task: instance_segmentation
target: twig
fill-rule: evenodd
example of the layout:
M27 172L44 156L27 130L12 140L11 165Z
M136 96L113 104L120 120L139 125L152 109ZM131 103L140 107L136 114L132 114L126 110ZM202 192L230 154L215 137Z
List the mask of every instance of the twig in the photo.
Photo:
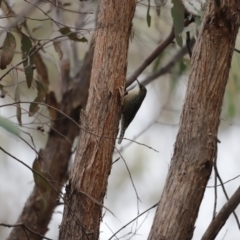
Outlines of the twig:
M229 198L225 188L222 180L218 171L217 166L214 166L215 170L215 171L220 182L225 196L228 201L229 201ZM237 216L234 210L233 213L233 214L237 223L239 230L240 228L240 224Z
M31 144L30 144L23 138L19 136L19 138L27 144L39 157L39 154L35 147L31 146Z
M215 239L215 238L224 225L227 220L232 212L234 211L239 204L240 202L240 187L238 187L238 188L232 196L228 201L228 202L224 204L224 205L215 218L210 224L207 229L202 238L202 240L206 240Z
M53 239L46 237L45 236L40 234L29 228L24 224L23 223L11 224L0 223L0 226L9 227L7 228L17 227L21 227L24 231L26 233L25 229L26 230L42 238L42 239L53 240Z
M174 37L174 32L173 28L172 28L170 33L164 41L159 44L156 48L142 63L134 72L132 75L127 78L126 87L130 86L138 77L158 56L169 44L173 42L175 35Z
M56 4L56 3L49 0L46 1L50 3L53 5L54 5L54 6L66 11L79 14L93 14L93 12L84 12L76 11L68 9L62 7L58 4Z
M173 27L172 27L171 31L165 40L159 44L156 48L142 63L135 71L132 75L128 77L126 83L126 87L129 87L138 77L158 56L167 46L172 43L175 37ZM195 20L192 19L188 20L187 18L184 22L184 26L188 26L188 25Z
M119 156L117 159L113 161L112 165L121 159L120 158Z
M155 204L151 207L146 210L133 219L122 227L109 238L108 240L112 240L111 239L116 236L116 234L123 230L125 228L130 224L140 217L141 216L148 212L150 210L154 208L159 204L157 203Z
M127 140L129 141L137 144L145 147L150 149L151 150L155 151L155 152L159 153L159 151L147 145L136 141L131 139L125 138L122 139ZM140 136L138 134L138 136L136 138ZM149 127L150 126L146 127L149 128Z
M240 53L240 50L239 50L235 48L234 47L234 51L237 51L235 52Z
M12 28L19 24L19 22L21 22L25 17L25 15L27 15L31 13L32 13L32 12L37 5L43 2L44 1L39 0L35 0L28 8L24 8L24 10L22 12L15 16L14 20L5 27L4 26L4 30L0 32L0 37L6 30L6 32L10 30Z
M240 177L240 175L235 176L237 177L232 178L229 180L228 180L225 182L223 184L224 186L227 182L228 183ZM214 188L215 187L215 185L213 186L208 186L205 188ZM221 184L219 184L217 185L216 186L219 187L223 185Z
M218 146L216 143L216 152L214 160L214 169L215 174L214 181L214 203L213 214L212 221L213 221L216 215L217 201L217 171L216 173L215 169L217 169L217 160Z
M166 65L153 73L147 77L142 81L142 84L146 86L148 84L160 76L165 74L169 72L172 67L188 52L187 47L186 45L185 47L181 48L172 58ZM191 39L190 44L190 46L193 46L195 42L195 39Z

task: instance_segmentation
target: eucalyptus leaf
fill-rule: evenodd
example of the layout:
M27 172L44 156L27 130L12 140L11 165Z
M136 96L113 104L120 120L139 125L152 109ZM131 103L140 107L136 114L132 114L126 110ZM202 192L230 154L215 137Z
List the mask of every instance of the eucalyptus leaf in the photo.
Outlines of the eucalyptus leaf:
M0 57L0 67L1 69L5 69L11 62L14 56L15 51L16 47L16 42L15 37L10 33L8 31L2 47L2 53Z
M31 54L32 49L33 51L33 46L31 41L29 37L24 34L22 34L21 46L22 54L22 59L25 60L23 63L25 73L26 77L27 85L30 89L32 83L33 75L34 55L30 56Z
M181 0L172 0L173 6L171 10L171 14L173 19L173 24L175 37L178 45L182 48L183 42L181 34L184 28L184 6L182 4Z
M7 131L17 136L21 135L20 134L20 131L18 127L13 123L9 120L1 116L0 117L0 126L6 130Z
M44 86L41 82L37 81L36 82L38 92L37 96L34 100L30 105L29 110L29 116L34 116L36 112L40 109L39 104L39 103L44 102L44 99L46 95L46 90Z
M150 0L148 0L148 6L146 18L148 27L152 26L151 25L151 21L150 8Z

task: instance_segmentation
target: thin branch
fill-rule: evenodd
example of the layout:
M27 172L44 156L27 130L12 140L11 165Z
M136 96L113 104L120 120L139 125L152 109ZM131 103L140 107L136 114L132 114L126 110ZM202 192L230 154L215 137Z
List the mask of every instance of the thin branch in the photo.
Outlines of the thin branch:
M46 1L48 2L55 6L56 7L69 12L80 14L93 14L93 12L84 12L76 11L64 8L59 5L61 4L56 4L56 3L49 0Z
M26 230L42 238L42 239L53 240L53 239L46 237L45 236L40 234L29 228L24 224L23 223L11 224L0 223L0 226L9 227L7 228L17 227L21 227L23 229L27 236L28 236L26 232Z
M42 3L44 1L39 0L35 0L28 8L24 8L24 10L22 12L15 16L14 20L5 27L4 26L4 30L0 32L0 37L5 31L7 32L12 28L17 26L19 23L20 22L25 18L25 15L27 15L31 13L32 13L32 12L38 4Z
M229 198L225 188L223 182L219 173L216 165L215 164L214 169L220 182L225 196L228 201L229 201ZM237 223L239 230L240 228L240 224L237 216L234 210L233 213L233 214Z
M21 130L21 132L29 136L33 145L34 148L36 149L36 148L33 138L31 134L25 131Z
M29 146L39 157L39 154L35 147L31 146L31 144L30 144L23 138L19 136L19 138Z
M48 182L48 179L47 179L37 171L32 168L22 161L5 150L1 147L0 146L0 150L6 154L20 163L26 167L35 174L39 176L41 178L47 182ZM52 188L54 186L52 186L49 184ZM53 189L56 191L58 190Z
M172 43L175 37L173 27L172 27L171 31L165 40L159 44L156 48L142 63L135 71L132 75L128 77L126 83L126 87L129 87L139 76L159 55L167 47ZM192 22L195 21L192 19L187 19L184 21L184 25L187 26Z
M170 33L164 41L159 44L156 48L142 63L134 72L132 75L127 78L126 87L130 86L139 76L159 55L167 46L173 42L175 35L174 37L174 32L173 28L172 28Z
M240 53L240 50L239 50L235 48L234 47L234 51L237 51L235 52Z
M138 145L143 146L150 149L151 150L155 151L155 152L159 153L159 151L157 150L152 147L151 147L146 144L141 143L134 140L132 139L124 138L122 139L127 140L131 143L129 144L134 143L136 143ZM147 129L144 129L144 133L148 128L152 126L152 124L150 124L147 128ZM137 135L138 136L134 138L137 138L143 133L141 132L141 134ZM126 146L123 147L126 148Z
M141 200L139 196L135 185L133 179L129 168L126 161L120 151L114 146L113 146L116 150L120 156L120 157L123 161L127 170L128 174L134 190L137 200L137 211L139 214L139 200L141 203ZM110 144L109 142L105 140L106 142Z
M218 175L217 168L217 164L218 148L218 143L217 141L216 146L215 155L213 163L214 167L214 171L215 175L214 184L215 188L214 186L214 203L213 214L212 221L213 221L216 215L217 203L217 183Z
M216 215L217 201L217 175L216 171L213 172L215 172L214 181L214 203L213 214L212 221L213 221ZM217 153L216 153L214 161L214 166L216 166L217 162ZM213 168L215 169L215 167Z
M143 215L152 209L156 207L157 207L158 203L155 204L140 214L129 222L122 227L109 238L108 240L110 240L114 237L116 237L116 233L117 234L125 228L130 224L136 220L141 216Z
M230 180L226 180L228 181L221 183L223 184L218 184L217 187L219 187L226 184L227 183L228 183L240 177L240 175L235 176L237 177L231 178ZM215 186L216 185L212 186L208 186L205 188L214 188Z
M49 105L49 104L42 102L38 102L20 101L16 101L16 102L0 105L0 108L3 107L15 105L19 103L33 103L45 106L54 110L58 112L71 121L80 129L88 133L93 135L94 136L105 139L110 137L105 136L101 136L90 131L82 127L72 118L57 108ZM136 142L133 140L131 140L131 141L143 146L144 146L154 151L158 152L157 150L151 147L141 143ZM47 123L43 123L45 124L49 127L56 131L53 127L49 126ZM119 152L115 146L112 147L116 148L116 151ZM107 141L105 142L110 143L106 140L103 141ZM25 111L28 111L24 109L22 109ZM62 136L59 132L58 133ZM129 138L128 140L130 140Z
M238 187L238 188L232 196L228 201L228 202L224 204L224 205L215 218L210 224L207 229L202 238L202 240L208 240L215 239L215 238L224 225L227 220L231 214L236 209L240 202L240 187Z
M169 73L170 69L181 59L182 59L184 55L188 52L187 46L185 46L179 50L166 65L158 70L147 77L142 81L142 84L146 86L148 84L160 76L165 74L168 73ZM190 44L191 48L194 45L195 41L195 39L191 39Z

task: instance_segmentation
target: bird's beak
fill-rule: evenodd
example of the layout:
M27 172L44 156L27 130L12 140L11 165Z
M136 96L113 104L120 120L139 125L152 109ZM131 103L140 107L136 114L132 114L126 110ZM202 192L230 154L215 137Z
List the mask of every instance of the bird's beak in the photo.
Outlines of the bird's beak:
M136 81L137 81L139 88L140 86L140 84L137 78Z

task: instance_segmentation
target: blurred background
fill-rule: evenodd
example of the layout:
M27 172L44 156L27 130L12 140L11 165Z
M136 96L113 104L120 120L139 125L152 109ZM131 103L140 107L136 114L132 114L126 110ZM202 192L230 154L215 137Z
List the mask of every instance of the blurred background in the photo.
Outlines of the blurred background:
M147 96L136 117L127 130L125 136L128 140L123 140L121 145L116 144L117 149L112 157L114 162L108 184L104 205L113 212L114 216L109 212L104 210L104 216L101 226L100 240L110 239L119 229L128 224L113 239L147 239L152 223L156 208L152 208L132 223L127 224L131 221L144 211L150 208L159 201L171 161L187 84L190 65L190 60L187 54L171 68L168 73L160 76L147 85ZM239 73L240 55L234 51L227 89L225 93L218 139L222 142L218 146L218 169L223 181L230 181L224 185L230 197L240 184L240 119L239 98L240 88ZM161 2L160 10L156 5L156 1L138 1L133 23L132 34L129 50L127 75L130 76L134 71L144 60L169 33L172 27L171 9L172 5L170 1ZM0 223L14 224L18 217L34 185L32 172L24 166L4 153L0 151ZM91 38L94 31L97 8L97 1L70 1L66 0L61 3L67 11L63 11L65 24L73 27L79 16L78 11L94 13L82 15L81 35L88 39L88 43L77 43L77 52L72 51L69 55L71 62L75 53L82 60L89 47ZM16 107L3 105L14 102L16 98L16 87L19 93L21 101L33 101L38 91L33 87L28 90L21 64L18 69L13 71L1 80L3 98L0 99L0 115L5 117L18 126L16 115ZM29 104L21 104L22 110L22 119L21 136L37 151L45 146L51 121L46 108L42 105L37 114L32 117L28 116ZM47 1L33 10L25 19L27 25L35 39L46 41L60 35L55 28L52 19L54 15L51 11L51 4ZM0 127L0 147L30 166L36 157L36 152L23 141ZM209 181L199 213L193 239L197 240L201 238L212 219L214 203L214 175ZM60 99L61 81L59 65L60 59L50 40L41 53L47 66L50 83L49 87ZM169 62L181 48L173 41L144 72L139 78L140 82ZM235 219L232 214L216 239L232 240L240 238L240 232ZM57 239L63 211L63 205L59 205L55 210L46 236L53 239ZM5 70L1 70L1 77L10 67L21 61L21 47L19 38L13 30L12 34L16 37L17 47L12 64ZM29 5L29 1L17 0L7 1L16 14L20 12ZM217 189L217 212L227 200L220 185ZM6 239L11 229L0 227L0 239ZM1 28L8 24L8 20L1 10ZM196 36L196 28L192 25L191 36ZM5 37L3 33L0 38L2 46ZM147 16L151 16L151 25L147 20ZM72 41L64 39L72 46ZM240 47L238 38L236 48ZM239 207L235 213L240 214ZM40 126L45 131L39 131ZM185 43L185 34L182 35ZM119 151L124 160L120 158Z

